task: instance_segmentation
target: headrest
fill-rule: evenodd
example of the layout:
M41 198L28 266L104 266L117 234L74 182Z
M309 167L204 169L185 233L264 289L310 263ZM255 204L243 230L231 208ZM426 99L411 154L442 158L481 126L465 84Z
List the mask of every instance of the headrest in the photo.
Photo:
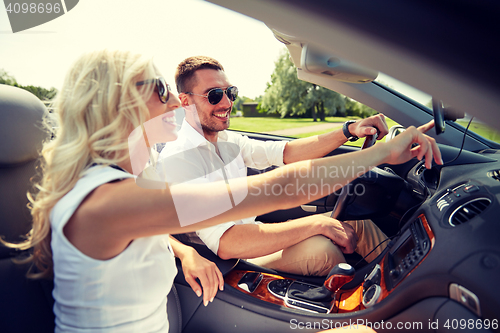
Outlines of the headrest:
M11 86L0 84L0 166L5 166L23 163L37 158L42 142L48 135L42 126L42 120L47 111L43 103L33 94L23 89Z

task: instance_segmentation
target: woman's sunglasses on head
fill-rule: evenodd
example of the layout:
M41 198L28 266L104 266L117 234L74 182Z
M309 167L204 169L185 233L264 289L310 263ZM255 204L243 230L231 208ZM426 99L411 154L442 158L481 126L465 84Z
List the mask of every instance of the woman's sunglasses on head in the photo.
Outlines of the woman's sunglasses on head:
M234 86L231 86L225 89L219 88L217 88L212 89L205 95L195 94L191 92L186 92L186 94L188 94L197 96L206 97L207 98L209 103L213 105L215 105L219 103L222 99L224 94L224 92L231 101L235 101L238 95L238 88Z
M170 93L170 86L168 85L163 77L158 77L158 78L141 81L137 82L136 85L137 86L153 83L157 84L156 85L156 89L159 98L162 103L165 104L168 102Z

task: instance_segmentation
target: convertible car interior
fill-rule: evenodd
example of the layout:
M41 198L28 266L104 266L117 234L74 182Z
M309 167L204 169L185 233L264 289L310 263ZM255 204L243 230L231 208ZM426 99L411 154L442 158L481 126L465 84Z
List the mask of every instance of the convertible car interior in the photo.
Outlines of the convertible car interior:
M436 54L423 53L419 56L417 47L401 41L397 33L384 40L386 21L373 31L350 15L340 19L327 2L274 1L249 1L213 0L217 4L258 19L267 24L277 40L287 47L300 79L317 84L341 93L365 104L403 125L393 129L387 137L389 141L407 126L417 125L436 119L436 131L430 134L439 144L445 164L426 169L423 161L413 159L401 165L380 165L357 179L340 191L303 206L259 216L257 220L270 223L331 211L341 220L371 218L388 236L386 249L370 264L357 255L347 256L347 263L339 264L325 277L312 277L287 274L254 265L244 260L221 260L203 245L191 244L201 254L216 263L224 275L225 287L206 308L184 279L180 267L167 305L172 332L287 332L295 330L314 332L337 327L364 324L380 332L399 330L430 332L467 331L499 331L500 307L500 289L495 287L500 279L500 226L497 214L500 210L500 144L481 137L455 122L449 108L443 106L442 100L465 111L468 117L478 116L500 130L500 118L494 114L500 102L497 83L486 77L483 69L490 64L491 57L478 48L475 63L461 73L457 63L442 60L453 47L451 40ZM29 230L31 224L25 195L35 174L37 150L46 136L37 126L46 110L43 104L31 94L18 88L0 85L0 212L0 234L10 241L15 241ZM0 331L5 332L54 332L52 281L25 279L28 265L14 262L26 254L0 246ZM376 81L378 69L433 94L433 106L425 106ZM463 16L460 6L451 17L439 12L429 16L429 24L442 17L454 28ZM292 140L292 138L259 133L241 133L257 140ZM340 13L358 10L346 2L334 1ZM414 38L418 34L400 21L393 28L401 27L400 35L409 31ZM360 148L343 146L329 154L345 154ZM417 10L425 10L424 2L410 1ZM492 31L485 31L480 40L491 38ZM364 188L361 196L353 189L357 186ZM468 59L465 50L457 59ZM413 42L424 47L421 37ZM360 19L367 15L366 10L360 10ZM439 31L430 41L441 36ZM363 66L343 60L347 58ZM470 29L466 20L463 29ZM447 1L438 1L443 7ZM386 1L397 6L396 1ZM249 174L262 171L250 170Z

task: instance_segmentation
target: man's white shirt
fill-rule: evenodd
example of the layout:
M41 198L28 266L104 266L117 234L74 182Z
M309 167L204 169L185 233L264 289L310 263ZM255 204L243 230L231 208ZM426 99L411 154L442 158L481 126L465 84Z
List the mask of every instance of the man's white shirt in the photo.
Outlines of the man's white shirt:
M185 183L206 183L218 181L227 181L231 179L247 176L247 167L258 169L264 169L273 165L280 166L284 165L283 160L283 153L286 142L280 141L263 141L251 139L246 136L228 131L222 131L218 133L217 148L185 120L184 120L178 134L178 139L167 143L161 152L156 166L158 175L170 185ZM219 241L225 231L234 225L248 223L260 223L255 221L255 216L235 221L229 222L197 231L196 235L217 255L219 245ZM232 197L232 193L228 193L228 209L236 205L244 199L244 197ZM197 203L192 203L195 210Z

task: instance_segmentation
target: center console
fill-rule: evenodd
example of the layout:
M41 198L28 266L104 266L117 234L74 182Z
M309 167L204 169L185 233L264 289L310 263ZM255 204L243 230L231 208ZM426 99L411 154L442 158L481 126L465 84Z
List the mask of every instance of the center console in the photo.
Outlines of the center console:
M385 276L386 286L389 291L391 290L400 282L413 270L429 252L431 245L429 236L425 230L424 225L422 221L423 217L420 217L409 226L402 234L388 252L384 259L385 267Z
M226 276L225 281L229 285L254 297L267 302L290 308L317 313L343 313L361 310L375 305L386 297L422 262L432 249L434 242L434 235L423 213L404 229L399 237L389 243L388 248L382 258L376 263L371 263L372 269L362 277L356 276L354 281L359 281L354 287L347 290L340 289L336 292L330 292L324 287L272 274L259 272L238 270L232 271Z
M329 313L331 305L332 298L327 296L322 299L314 300L307 300L297 296L297 293L306 293L318 288L318 286L303 282L298 281L294 281L290 279L282 279L276 280L270 282L267 287L270 293L277 297L282 299L287 307L294 308L317 313Z

